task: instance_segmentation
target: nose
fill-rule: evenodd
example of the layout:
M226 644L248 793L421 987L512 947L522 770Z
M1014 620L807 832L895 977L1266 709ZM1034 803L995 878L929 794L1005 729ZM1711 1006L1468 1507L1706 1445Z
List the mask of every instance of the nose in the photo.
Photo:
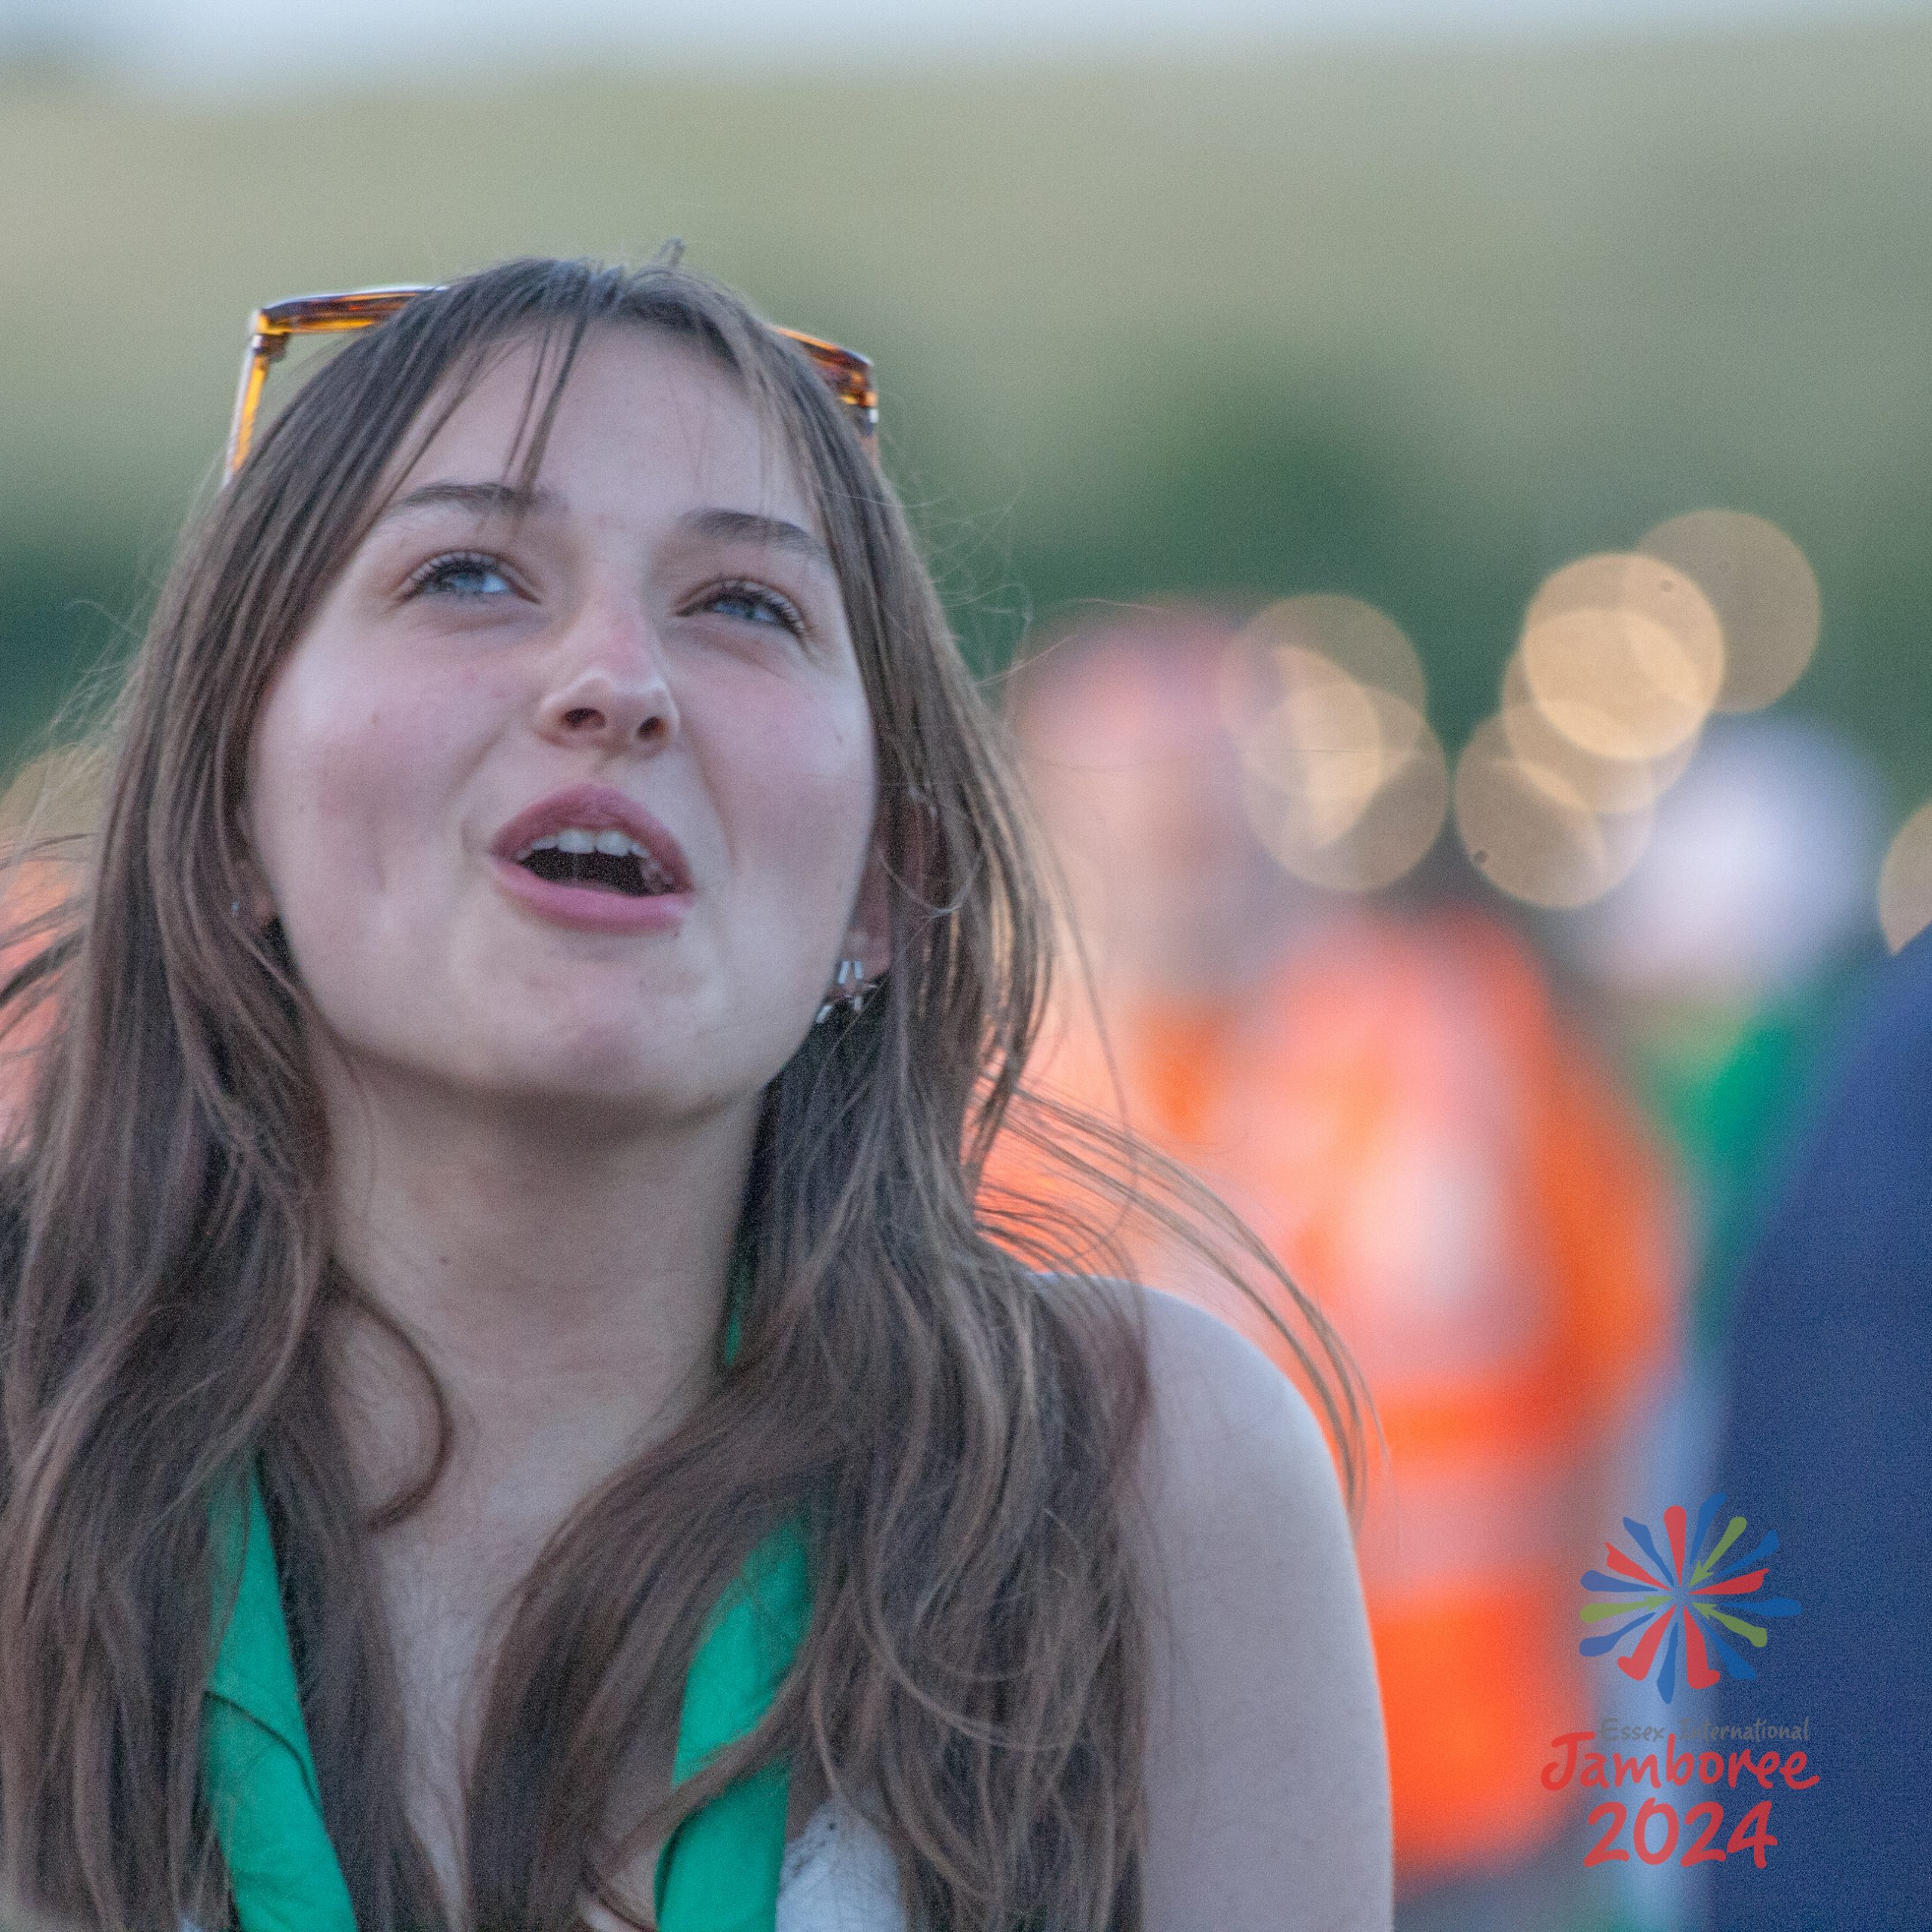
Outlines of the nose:
M558 743L606 751L660 748L675 737L678 718L656 640L641 617L620 621L607 620L592 648L572 653L540 702L537 726L543 735Z

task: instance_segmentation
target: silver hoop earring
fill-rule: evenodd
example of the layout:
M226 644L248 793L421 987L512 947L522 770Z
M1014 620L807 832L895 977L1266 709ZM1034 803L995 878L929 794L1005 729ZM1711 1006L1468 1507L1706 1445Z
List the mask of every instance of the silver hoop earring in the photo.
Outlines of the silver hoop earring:
M835 990L817 1011L814 1024L823 1024L837 1012L844 1011L853 1017L857 1017L879 986L884 976L869 980L865 976L863 962L854 958L843 958L839 961L835 979Z

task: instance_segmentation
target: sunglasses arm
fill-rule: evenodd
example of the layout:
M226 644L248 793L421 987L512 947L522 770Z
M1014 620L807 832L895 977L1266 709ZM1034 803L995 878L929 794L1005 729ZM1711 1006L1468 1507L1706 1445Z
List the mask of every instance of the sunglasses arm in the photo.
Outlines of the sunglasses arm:
M224 477L232 478L246 457L251 444L255 420L269 369L287 350L289 331L272 324L259 311L254 320L241 374L225 462Z

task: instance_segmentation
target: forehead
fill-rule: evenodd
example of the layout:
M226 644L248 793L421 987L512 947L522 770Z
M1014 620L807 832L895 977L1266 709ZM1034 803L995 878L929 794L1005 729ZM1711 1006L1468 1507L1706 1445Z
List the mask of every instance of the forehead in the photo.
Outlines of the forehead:
M586 334L558 397L537 479L581 512L603 517L635 516L700 503L782 516L815 531L820 522L783 435L757 408L738 377L702 348L654 329L605 324ZM492 349L426 445L393 479L395 489L445 479L471 482L515 476L524 464L528 436L555 384L562 345L529 334ZM448 399L447 389L425 411L432 421Z

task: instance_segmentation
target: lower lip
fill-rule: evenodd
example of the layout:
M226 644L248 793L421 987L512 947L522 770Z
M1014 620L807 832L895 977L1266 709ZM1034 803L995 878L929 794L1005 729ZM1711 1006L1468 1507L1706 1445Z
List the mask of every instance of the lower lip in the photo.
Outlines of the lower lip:
M520 905L549 923L584 931L624 934L654 932L673 929L682 921L693 902L690 893L671 893L635 897L600 888L549 881L512 861L500 858L494 861L497 880L506 892Z

